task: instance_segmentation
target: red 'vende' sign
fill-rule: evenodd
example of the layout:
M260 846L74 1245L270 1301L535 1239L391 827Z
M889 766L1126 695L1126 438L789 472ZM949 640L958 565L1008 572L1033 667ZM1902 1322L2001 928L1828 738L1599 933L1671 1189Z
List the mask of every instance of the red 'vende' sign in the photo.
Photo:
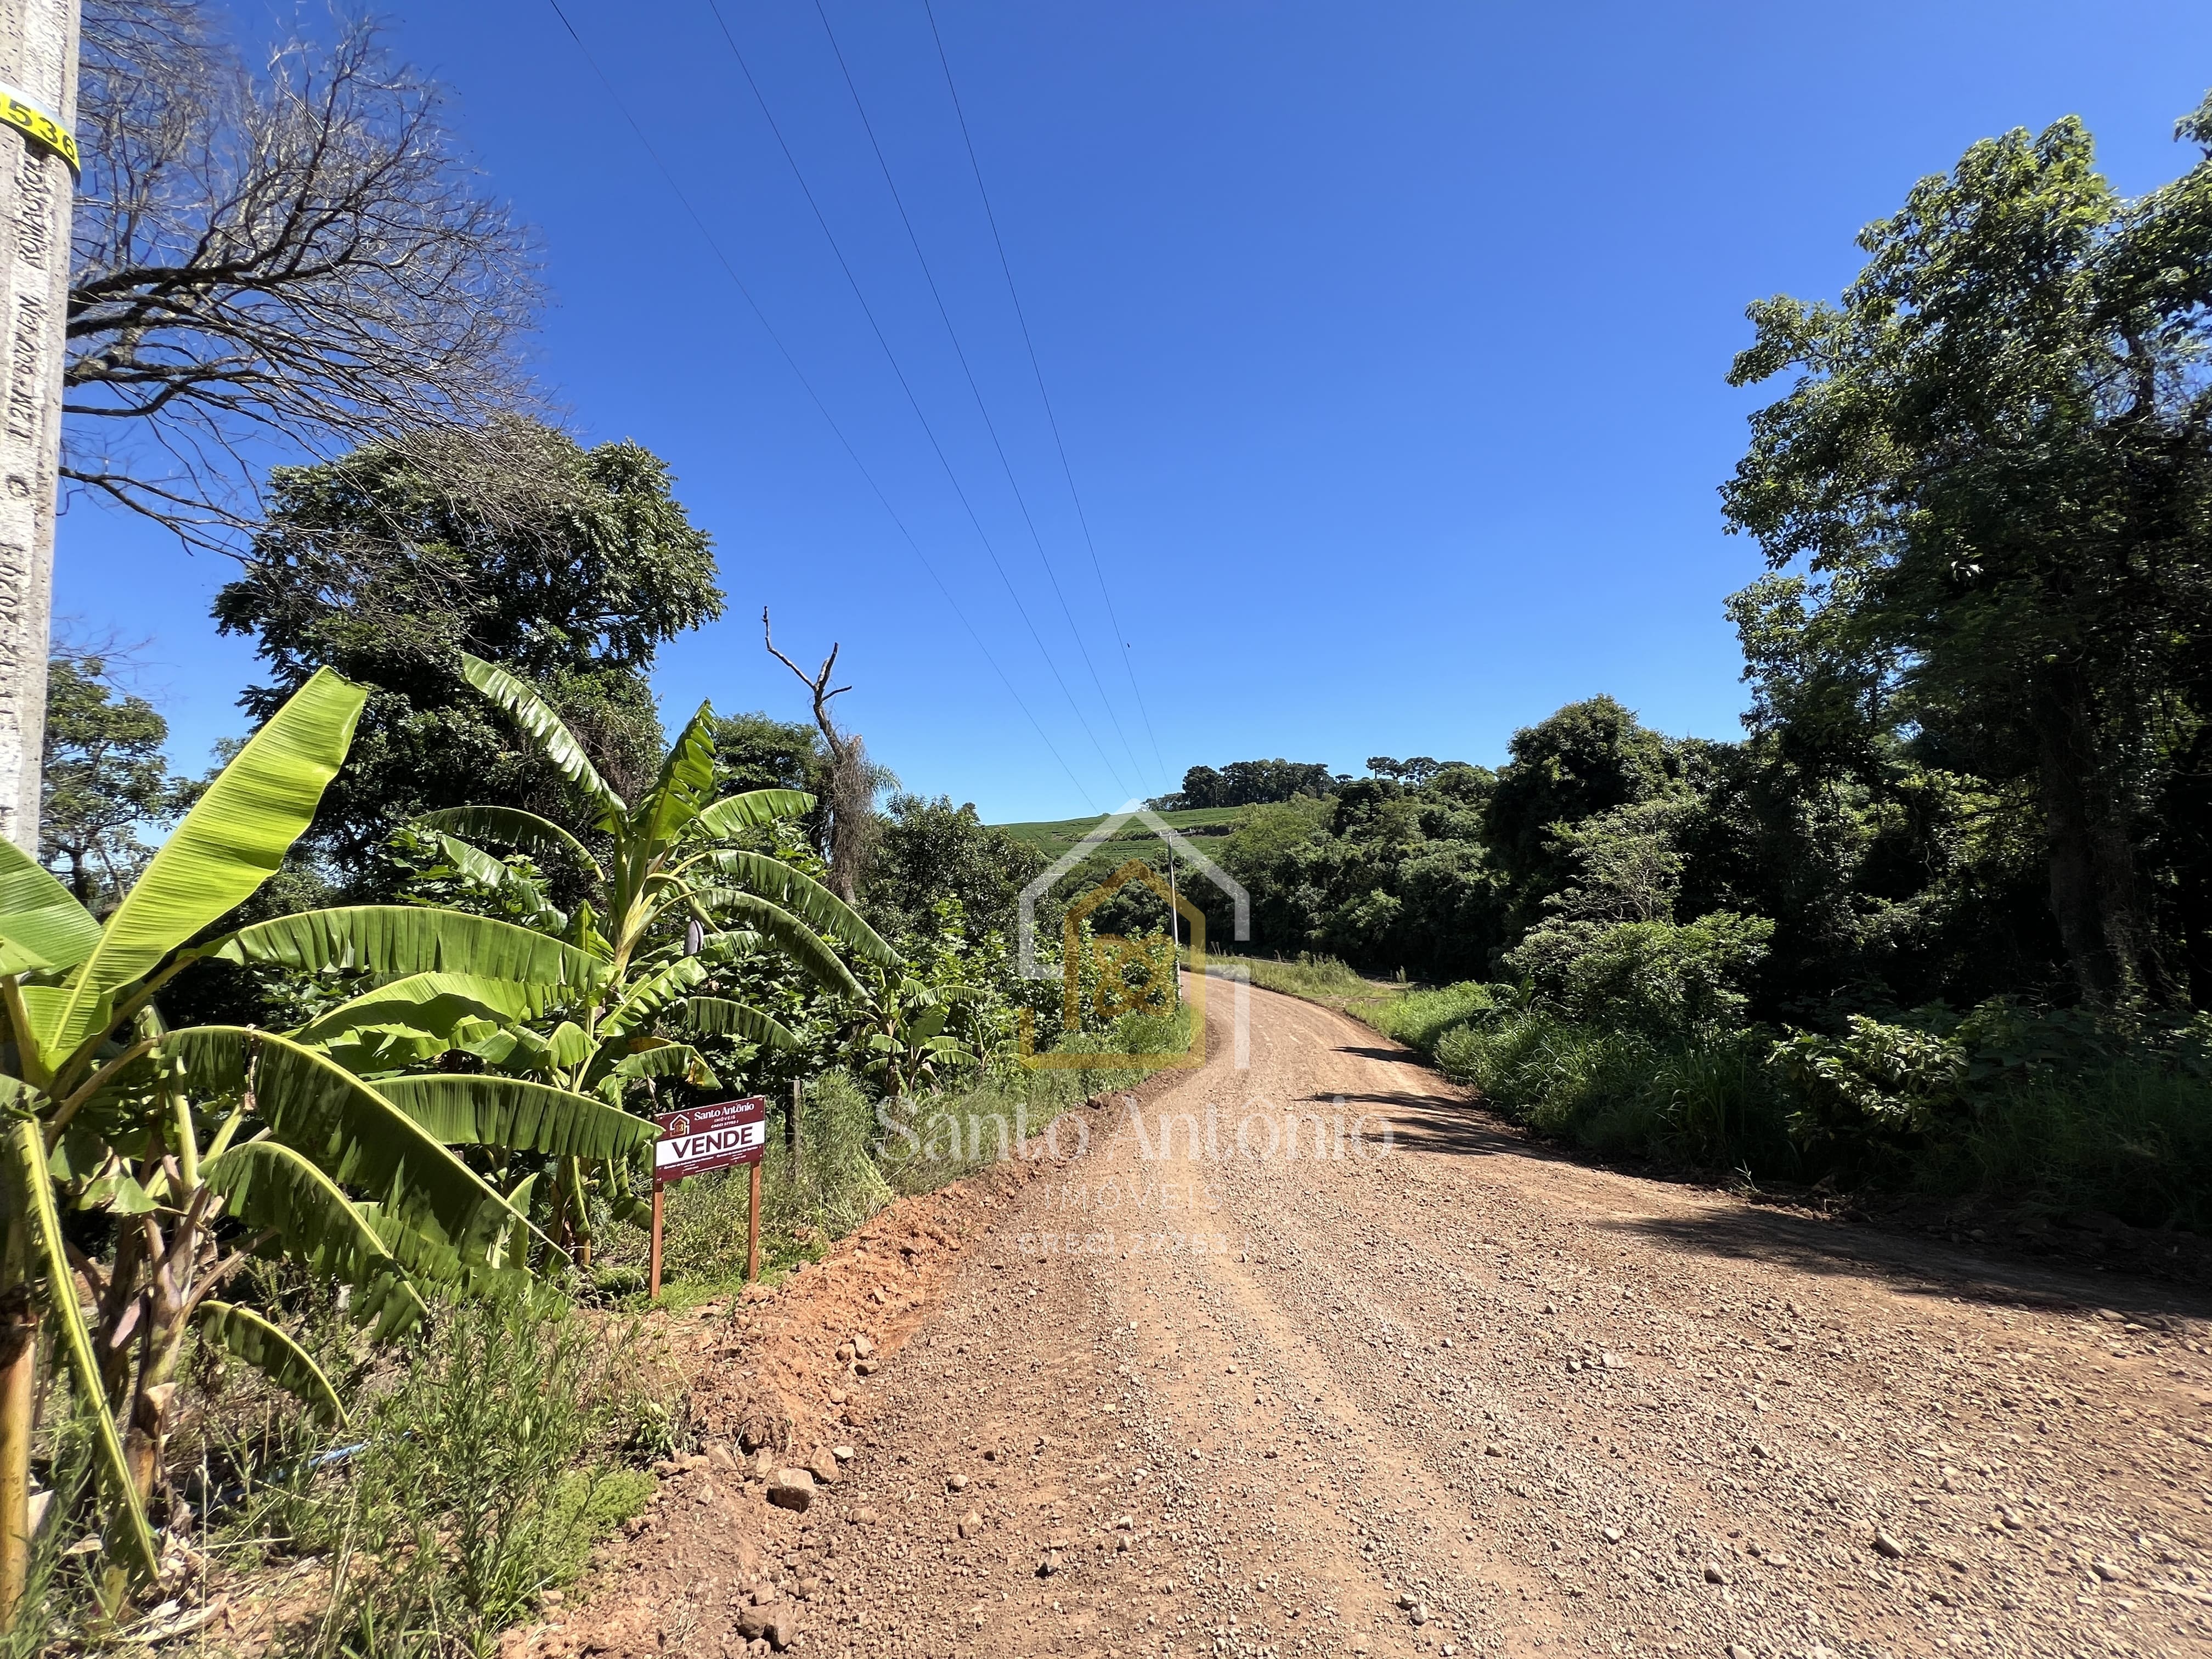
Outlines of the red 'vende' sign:
M654 1178L657 1185L667 1184L688 1176L763 1160L766 1136L767 1097L757 1096L659 1115L654 1120L661 1133L656 1147Z

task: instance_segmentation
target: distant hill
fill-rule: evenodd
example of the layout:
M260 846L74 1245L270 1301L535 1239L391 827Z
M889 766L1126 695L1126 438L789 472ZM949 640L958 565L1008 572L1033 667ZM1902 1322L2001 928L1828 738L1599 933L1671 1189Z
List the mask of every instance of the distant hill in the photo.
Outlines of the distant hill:
M1103 815L1066 820L1011 823L999 826L1012 837L1036 848L1049 861L1057 859L1105 820ZM1193 838L1223 835L1243 810L1237 806L1167 811L1158 815L1173 828ZM1127 848L1127 856L1144 857L1148 849L1157 851L1160 842L1153 830L1140 820L1133 820L1124 825L1093 857Z

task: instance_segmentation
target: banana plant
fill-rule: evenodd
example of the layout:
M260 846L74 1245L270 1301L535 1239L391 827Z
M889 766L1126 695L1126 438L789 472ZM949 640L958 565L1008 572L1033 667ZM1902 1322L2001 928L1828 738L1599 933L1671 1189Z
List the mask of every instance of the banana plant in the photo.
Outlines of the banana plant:
M564 865L582 879L588 896L568 916L553 909L533 883L528 894L510 891L542 931L587 957L599 970L587 998L550 1034L500 1026L455 1044L493 1068L535 1076L564 1090L620 1103L635 1085L651 1089L665 1079L714 1086L718 1080L690 1038L732 1037L761 1047L795 1048L798 1038L767 1012L720 993L721 970L767 952L835 995L860 996L862 988L837 947L867 966L896 969L900 959L859 914L822 884L786 861L735 843L751 832L813 810L812 795L779 788L715 797L712 706L703 702L672 744L654 784L633 805L610 787L558 714L524 682L495 665L465 654L461 671L566 779L585 805L580 831L520 809L483 805L435 811L421 819L453 866L499 889L520 878L479 842L514 848L550 870ZM586 1158L574 1153L552 1171L558 1236L589 1249ZM623 1200L627 1171L619 1161L605 1168Z
M439 1076L369 1080L344 1062L374 1022L325 1018L315 1032L164 1025L155 1000L177 971L207 957L311 972L341 969L371 985L349 1007L388 1012L410 998L447 994L514 1018L562 1000L589 1002L607 975L601 957L527 928L455 912L374 905L295 914L192 943L277 870L344 758L367 692L326 670L317 673L246 743L188 813L103 924L33 860L0 842L0 1629L11 1625L22 1597L29 1544L29 1455L38 1353L55 1352L92 1422L111 1595L160 1572L148 1512L179 1356L194 1329L329 1413L340 1407L327 1379L275 1322L219 1294L252 1256L279 1256L354 1288L353 1307L389 1334L421 1317L421 1286L510 1269L527 1217L453 1149L471 1145L615 1156L649 1139L649 1128L591 1097L507 1077ZM70 1239L66 1210L103 1217L113 1246L103 1262ZM42 1311L54 1331L49 1346L33 1340Z
M983 1064L988 1055L972 1031L966 1036L952 1026L957 1013L974 1008L977 994L967 985L934 985L910 973L878 973L865 992L854 1024L854 1042L863 1073L877 1079L887 1093L899 1097L915 1094L938 1082L941 1071Z

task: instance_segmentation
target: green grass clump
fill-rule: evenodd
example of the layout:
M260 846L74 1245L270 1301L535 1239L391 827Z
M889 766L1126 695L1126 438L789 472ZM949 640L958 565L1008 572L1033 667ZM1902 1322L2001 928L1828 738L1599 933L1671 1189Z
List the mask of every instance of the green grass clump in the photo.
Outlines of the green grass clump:
M1411 991L1379 1010L1371 1022L1382 1032L1425 1054L1433 1054L1446 1033L1498 1007L1498 988L1479 981L1467 981L1440 988Z
M1374 980L1361 975L1336 957L1302 952L1294 959L1286 960L1208 953L1208 973L1224 979L1241 971L1253 985L1329 1006L1376 1024L1379 1012L1405 996L1408 988L1403 981Z
M548 1292L491 1297L441 1306L404 1371L369 1401L355 1425L363 1449L332 1476L343 1498L322 1511L332 1536L302 1540L331 1551L335 1565L332 1600L315 1651L377 1659L434 1659L490 1653L501 1632L528 1614L543 1592L574 1579L585 1567L594 1543L646 1504L654 1483L632 1460L661 1449L668 1403L656 1396L621 1331L574 1312Z

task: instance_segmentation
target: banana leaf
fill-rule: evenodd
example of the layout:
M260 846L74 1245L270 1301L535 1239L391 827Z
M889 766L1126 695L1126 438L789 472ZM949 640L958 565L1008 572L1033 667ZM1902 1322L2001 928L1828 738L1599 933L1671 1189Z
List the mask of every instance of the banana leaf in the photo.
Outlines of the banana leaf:
M661 846L675 837L713 800L714 739L712 707L703 702L668 751L655 784L631 815L632 837L649 848Z
M767 935L799 966L825 989L855 997L862 988L848 967L806 923L758 894L735 887L686 888L682 896L701 915L717 920L735 917L750 929Z
M767 1013L726 999L702 996L691 998L686 1006L685 1028L698 1035L739 1037L762 1045L792 1050L801 1046L797 1036Z
M328 967L356 969L392 977L440 972L580 991L595 986L606 972L605 963L573 946L514 924L466 914L410 906L363 906L313 911L277 918L240 929L211 953L225 960L313 970Z
M603 1038L642 1030L660 1011L705 981L713 970L709 963L695 956L679 958L635 980L620 1003L602 1016L599 1028Z
M377 1091L430 1134L447 1145L473 1145L577 1158L607 1158L655 1139L653 1123L589 1097L524 1079L477 1074L417 1076L385 1079L377 1084Z
M0 975L36 970L64 970L82 963L100 940L100 926L52 874L11 842L0 841Z
M567 854L593 876L605 878L597 860L570 831L540 816L517 808L493 805L474 805L433 811L416 821L428 828L478 840L489 841L538 855Z
M314 1047L340 1042L358 1028L398 1025L437 1037L450 1036L465 1018L489 1019L501 1024L538 1018L549 999L548 988L510 980L494 980L467 975L429 972L413 975L390 982L330 1010L291 1033L295 1041Z
M268 1125L274 1139L303 1154L333 1182L378 1194L407 1223L467 1258L477 1255L514 1218L499 1194L374 1088L314 1051L275 1034L234 1027L185 1028L161 1039L161 1054L179 1062L188 1080L207 1090L227 1092L253 1089L255 1115Z
M603 1054L586 1083L597 1083L603 1078L632 1080L672 1078L700 1087L718 1087L720 1080L702 1055L690 1045L659 1038L638 1039L639 1045L619 1055L612 1049Z
M580 744L554 710L522 681L493 664L464 653L460 662L463 674L475 688L507 711L549 762L574 784L586 791L607 822L624 811L624 803L600 777Z
M552 907L538 883L500 860L447 832L436 832L437 843L447 860L469 880L489 890L508 894L532 918L545 918L550 930L556 932L566 926L566 915Z
M324 791L345 757L367 692L326 669L318 671L244 745L168 836L102 928L99 942L69 982L67 996L38 1033L44 1047L57 1060L102 1032L116 996L151 972L170 952L250 896L276 871L311 820Z
M224 1198L228 1212L257 1231L274 1231L283 1255L315 1273L375 1293L374 1308L386 1334L417 1324L426 1311L419 1296L406 1281L406 1269L384 1242L360 1206L301 1152L273 1139L260 1139L229 1146L202 1166L202 1181Z
M686 830L686 841L722 840L744 830L769 827L779 819L802 817L814 810L817 798L805 792L777 788L743 792L720 799L701 811Z
M832 936L865 958L887 969L898 967L902 959L860 915L830 890L796 867L767 854L738 849L718 849L698 856L688 867L711 869L721 880L719 884L740 888L769 900L799 917L819 933Z
M343 1425L350 1421L336 1391L316 1362L279 1328L255 1310L210 1299L201 1305L198 1324L202 1337L234 1355L311 1407L323 1420Z

